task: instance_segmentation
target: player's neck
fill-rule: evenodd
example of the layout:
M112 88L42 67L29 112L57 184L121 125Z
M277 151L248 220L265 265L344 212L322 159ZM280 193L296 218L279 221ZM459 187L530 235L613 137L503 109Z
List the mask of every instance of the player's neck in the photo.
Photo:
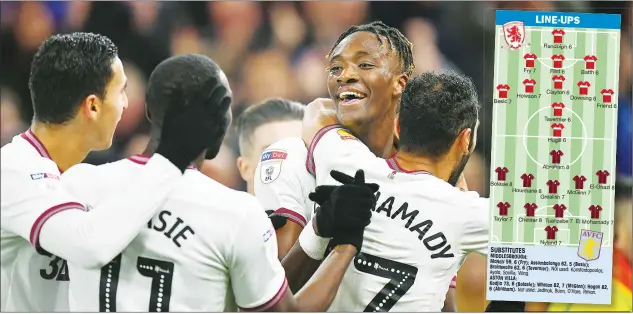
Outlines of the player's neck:
M453 165L451 165L443 159L438 160L436 159L417 155L400 150L395 156L396 161L401 169L410 172L423 171L431 173L436 177L447 182L451 175L453 169Z
M150 133L150 138L148 144L142 154L145 156L152 156L156 151L160 142L160 133L151 128ZM201 169L205 159L206 151L205 151L192 163L197 169Z
M51 158L57 165L61 171L65 171L69 168L83 161L91 150L88 144L87 146L85 132L72 122L64 125L56 125L34 121L31 125L30 129L37 138L47 150Z
M393 129L393 124L386 123L382 123L377 126L372 128L367 129L363 134L359 134L360 140L367 145L370 150L378 157L387 159L391 157L395 152L394 148Z

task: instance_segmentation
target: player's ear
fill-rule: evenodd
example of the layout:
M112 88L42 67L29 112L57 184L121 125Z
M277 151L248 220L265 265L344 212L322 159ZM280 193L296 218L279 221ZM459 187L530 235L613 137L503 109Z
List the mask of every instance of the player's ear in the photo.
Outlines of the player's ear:
M253 175L253 171L249 171L250 169L250 165L248 161L246 160L241 156L237 158L237 167L240 174L240 175L244 181L248 182L252 179Z
M401 96L404 91L407 81L408 83L409 77L405 74L401 74L398 78L394 83L394 96Z
M458 139L460 152L465 155L467 155L470 153L472 136L471 138L472 129L471 128L467 128L461 131Z
M80 110L85 117L91 120L96 120L101 110L101 102L99 98L95 95L91 94L84 99L80 106Z

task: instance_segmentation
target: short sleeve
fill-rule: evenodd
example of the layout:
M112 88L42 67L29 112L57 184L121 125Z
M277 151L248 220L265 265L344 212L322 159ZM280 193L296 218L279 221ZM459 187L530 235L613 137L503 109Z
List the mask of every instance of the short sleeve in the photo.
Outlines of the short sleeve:
M274 229L263 209L259 210L249 210L249 215L243 219L241 224L237 229L230 249L231 253L228 260L232 289L235 296L236 302L241 309L252 311L263 311L277 304L286 292L288 285L283 267L278 259L277 242ZM252 206L259 207L254 200Z
M40 231L45 222L51 217L60 212L67 210L84 210L84 205L69 193L61 182L59 176L59 171L43 165L34 164L26 171L13 168L2 168L1 175L1 228L29 240L33 245L37 245Z
M322 129L315 136L309 148L306 166L309 171L316 176L317 181L317 185L332 184L337 184L330 176L330 170L336 170L353 176L358 169L369 168L377 157L370 151L368 147L347 130L337 126L330 126Z
M464 226L463 237L461 243L461 248L464 255L472 252L476 252L484 255L488 255L489 233L490 224L489 219L489 199L476 197L476 193L469 195L472 196L470 209L465 216L466 220Z
M307 155L307 150L301 141L301 147L289 147L282 149L280 145L267 149L262 155L255 171L254 186L254 192L256 197L263 206L266 211L274 211L275 214L284 216L301 226L305 227L307 220L309 219L312 208L308 208L306 204L307 194L315 188L315 180L305 169L305 159Z

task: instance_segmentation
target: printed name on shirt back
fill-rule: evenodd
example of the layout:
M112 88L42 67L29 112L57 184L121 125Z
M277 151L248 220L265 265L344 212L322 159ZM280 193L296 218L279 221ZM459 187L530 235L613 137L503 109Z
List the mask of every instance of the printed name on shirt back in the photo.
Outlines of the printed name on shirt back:
M47 173L37 173L29 175L33 181L34 180L46 179L47 178L52 179L59 180L59 176L53 174Z

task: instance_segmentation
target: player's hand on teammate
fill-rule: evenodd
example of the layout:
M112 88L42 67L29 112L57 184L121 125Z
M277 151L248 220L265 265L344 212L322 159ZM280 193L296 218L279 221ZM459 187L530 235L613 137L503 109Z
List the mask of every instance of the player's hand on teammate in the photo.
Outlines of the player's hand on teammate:
M350 244L360 251L363 239L364 229L370 222L372 212L376 204L375 192L379 189L379 185L372 183L365 183L364 170L358 170L353 178L341 172L333 170L330 175L343 185L337 186L318 186L315 191L309 194L309 198L319 205L313 222L316 233L321 236L333 238L331 245Z
M171 105L166 111L163 121L161 139L156 152L172 162L176 166L183 171L205 150L207 150L206 158L215 157L219 151L223 139L229 123L229 119L227 115L231 101L230 93L227 88L214 77L205 84L195 97L193 101L185 106Z
M304 116L302 122L302 137L306 145L310 145L316 133L324 127L331 125L337 124L338 122L336 115L336 109L332 100L328 98L317 98L305 107Z

